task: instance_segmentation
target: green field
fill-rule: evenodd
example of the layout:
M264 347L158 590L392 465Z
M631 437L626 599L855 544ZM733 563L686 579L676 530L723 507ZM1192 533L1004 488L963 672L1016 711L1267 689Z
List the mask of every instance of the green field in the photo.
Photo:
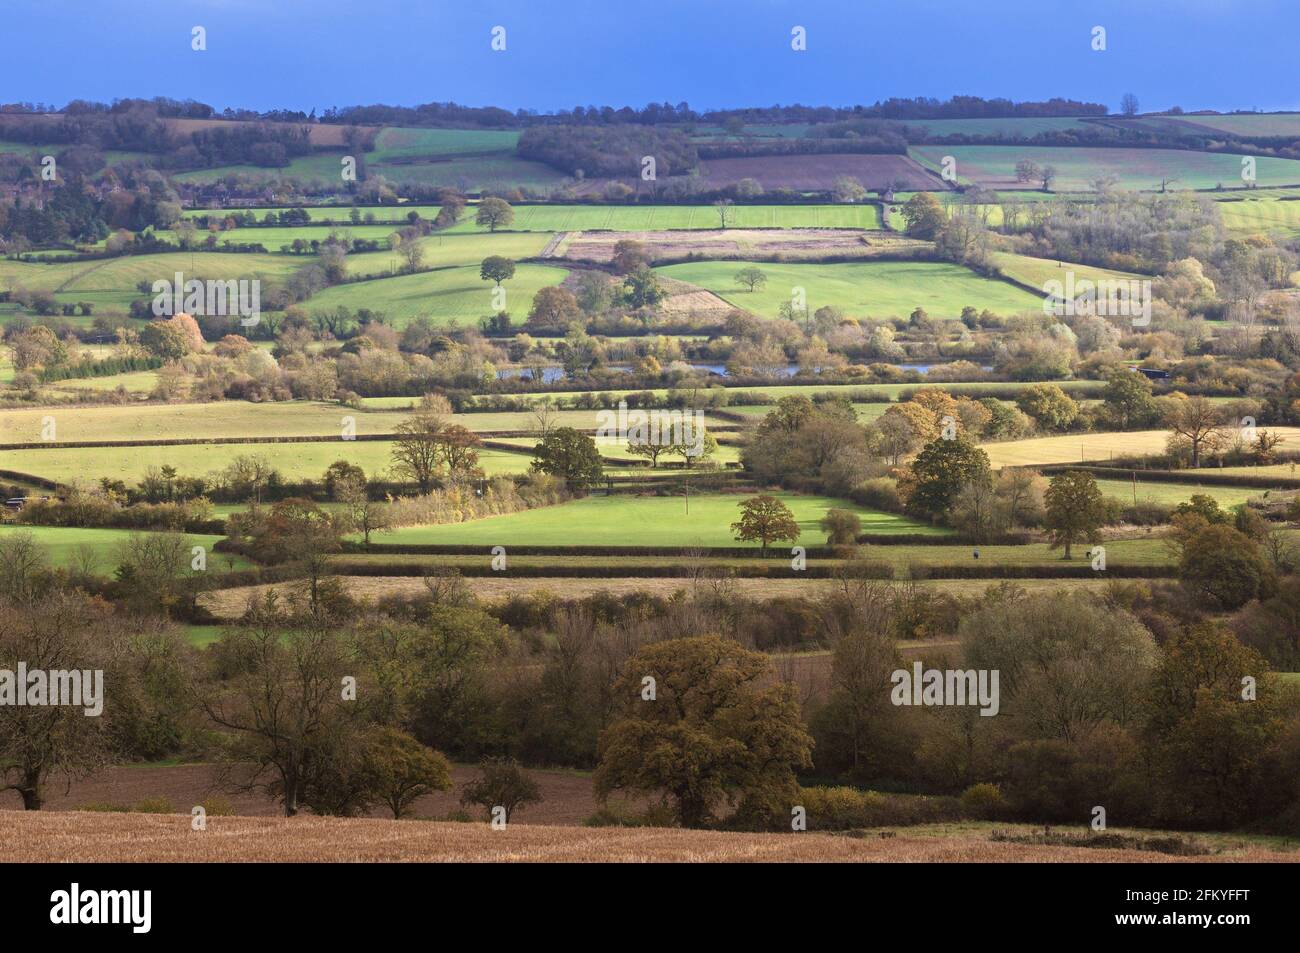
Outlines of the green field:
M729 527L739 516L739 505L746 495L716 495L690 496L688 516L686 497L640 497L618 495L589 497L563 504L467 522L402 528L382 537L385 543L426 544L579 546L584 545L648 546L740 546ZM801 525L800 545L822 545L825 537L818 524L829 508L851 509L860 516L864 533L941 533L947 532L897 515L867 510L849 502L826 497L778 493Z
M418 316L429 317L435 324L446 325L454 321L462 325L474 325L481 318L495 314L492 298L493 284L480 279L478 264L336 286L324 290L307 301L304 306L311 312L332 310L342 305L352 310L366 308L383 313L391 325L400 329ZM563 268L533 264L518 264L514 277L502 285L506 292L506 308L518 324L523 322L534 296L541 288L561 284L568 272Z
M1221 115L1148 116L1126 121L1141 127L1154 128L1164 132L1184 130L1188 136L1203 136L1208 129L1246 137L1283 137L1300 138L1300 113L1252 113Z
M573 205L531 205L516 207L511 230L557 232L562 231L595 230L630 231L680 229L700 230L719 228L719 215L713 206ZM738 205L731 208L728 219L729 228L801 228L820 227L880 229L878 209L873 205ZM453 233L482 231L474 222L474 209L471 205L461 221L448 230Z
M25 408L6 411L0 418L0 443L41 443L42 418L53 416L57 442L86 441L179 439L209 439L219 437L262 437L339 436L341 441L345 418L351 418L359 436L393 433L394 428L410 416L402 409L357 411L342 405L328 402L294 401L255 403L240 401L223 401L208 403L178 403L135 406L95 406L71 408ZM476 431L532 430L538 424L531 414L520 410L449 415L449 420ZM601 422L596 410L563 410L553 417L559 425L594 430ZM727 426L727 422L705 415L708 426ZM265 444L246 444L249 453Z
M1064 285L1067 272L1073 272L1075 281L1084 279L1096 282L1102 280L1141 279L1142 275L1078 264L1009 253L994 253L992 257L997 267L1009 277L1037 288L1044 288L1049 281L1059 281Z
M307 262L283 255L206 252L175 252L122 257L95 261L45 264L0 260L0 289L21 284L31 289L52 291L59 302L87 301L96 305L96 312L126 313L132 300L151 297L151 293L137 291L138 282L173 281L176 272L181 272L186 279L245 279L282 280ZM78 318L79 323L89 324L93 318Z
M853 395L859 392L880 395L892 401L904 393L922 387L937 387L953 394L966 394L977 395L993 390L1029 388L1036 382L966 382L927 384L923 381L918 383L876 384L796 384L763 386L759 385L730 387L700 388L700 393L706 395L715 390L723 392L736 407L728 405L726 409L749 414L746 402L754 394L761 394L776 399L784 396L801 395L811 397L821 393ZM1104 388L1105 381L1083 380L1068 380L1052 382L1067 392L1077 396ZM390 408L408 407L414 398L395 397L364 398L365 407ZM539 392L526 395L531 401L570 399L575 395L570 392ZM599 392L616 398L643 391L612 389ZM660 396L676 391L659 388L649 390Z
M1242 187L1242 164L1240 155L1175 150L1080 147L1057 148L1036 146L953 146L916 146L909 150L914 159L936 169L946 154L955 158L958 181L998 189L1037 189L1037 183L1019 183L1015 178L1015 165L1024 158L1044 167L1051 164L1059 173L1051 189L1056 192L1089 191L1093 180L1108 175L1115 177L1120 188L1136 190L1159 190L1163 176L1178 180L1169 187L1176 189L1205 189ZM1300 161L1262 156L1256 159L1256 181L1261 187L1300 184Z
M1195 494L1211 496L1224 508L1244 504L1248 499L1263 495L1266 491L1254 488L1223 486L1199 486L1192 484L1139 481L1135 486L1130 480L1116 479L1100 479L1096 482L1104 495L1116 498L1126 505L1133 504L1135 492L1138 503L1153 502L1164 505L1175 505L1188 500Z
M70 566L77 562L80 548L85 547L94 553L97 561L95 573L108 576L117 565L118 548L135 532L130 530L70 528L34 526L18 526L7 524L0 527L0 539L18 533L29 532L42 547L50 564L58 566ZM225 571L231 568L225 555L213 553L213 546L224 537L216 535L187 534L186 539L190 546L203 546L208 552L209 571ZM248 568L253 564L241 557L234 557L234 569ZM187 555L186 565L177 569L189 569L189 559Z
M659 274L710 290L736 307L776 318L783 303L789 303L794 287L805 289L809 314L825 304L835 306L852 316L905 317L919 306L935 317L957 317L965 305L1006 315L1041 307L1041 298L1003 281L983 278L961 265L935 262L861 262L826 264L786 264L739 262L694 262L657 268ZM753 293L738 288L734 277L739 270L752 264L768 276L766 285Z
M229 630L226 626L218 625L185 625L184 629L189 642L197 647L203 648L220 640Z
M391 465L391 441L330 442L215 445L207 444L121 448L35 449L2 452L3 468L60 482L94 485L102 476L137 483L150 467L174 466L181 476L201 477L224 468L238 455L265 456L287 481L320 480L328 465L341 459L362 467L368 477L382 479ZM503 451L487 450L480 452L479 463L488 476L527 471L531 456Z
M1232 231L1254 233L1277 233L1288 239L1300 238L1300 194L1293 192L1286 199L1287 190L1277 190L1261 196L1248 193L1240 197L1240 201L1222 200L1216 203L1220 211L1225 227Z
M372 215L377 223L386 223L398 227L408 224L406 217L412 210L428 221L434 219L439 211L439 206L413 203L373 206L358 206L360 216ZM350 216L353 207L345 204L318 206L293 206L306 212L311 222L323 224L332 223L341 227L353 227ZM260 221L271 208L240 209L236 208L195 208L183 210L182 214L185 218L214 217L220 219L223 215L238 212L254 212ZM277 206L274 211L281 211Z

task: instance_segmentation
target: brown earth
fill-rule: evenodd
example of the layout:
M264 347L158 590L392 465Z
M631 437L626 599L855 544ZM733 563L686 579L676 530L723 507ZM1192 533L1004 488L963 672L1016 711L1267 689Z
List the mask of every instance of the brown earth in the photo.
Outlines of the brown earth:
M925 243L902 239L885 232L850 229L828 229L794 228L786 229L669 230L612 233L601 231L587 231L570 234L557 256L576 262L609 262L613 257L615 245L622 240L635 240L644 244L653 261L678 260L692 254L709 259L747 259L777 256L792 260L815 260L825 258L867 257L925 247Z
M232 793L219 782L219 768L207 763L168 765L150 764L109 766L68 786L58 782L49 784L44 811L78 811L93 807L131 808L146 800L166 800L176 812L188 814L192 807L218 800L226 802L233 813L242 816L279 816L283 811L276 801L259 793ZM580 825L597 810L590 774L571 770L529 769L529 774L538 782L543 798L542 802L519 810L518 819L534 825ZM412 818L446 819L461 810L459 792L464 783L477 776L477 771L469 765L452 765L453 790L426 795L412 804ZM21 800L15 791L0 792L0 819L21 808ZM387 810L379 807L370 815L377 818L391 817ZM470 811L477 817L477 807Z
M1300 856L1251 845L1228 854L1180 857L1132 849L1105 849L994 842L985 829L946 836L919 836L905 830L858 837L814 833L758 834L655 828L580 828L513 823L498 831L483 823L450 823L309 817L285 818L208 817L205 831L192 830L189 815L0 812L0 862L374 862L378 861L469 862L988 862L1004 863L1229 861L1244 862L1295 862Z
M490 602L542 590L560 598L580 598L604 591L617 595L640 592L669 596L680 590L691 590L692 582L689 578L639 577L577 578L559 577L513 578L492 577L466 577L465 582L479 598ZM725 582L729 591L759 598L772 598L805 595L839 585L834 579L769 579L740 577ZM426 591L421 577L355 576L342 578L348 590L354 597L373 599L393 594L412 594ZM221 619L234 621L244 613L250 597L260 597L274 585L257 585L211 591L200 596L200 603ZM962 580L922 580L917 583L926 587L937 586L950 593L966 595L980 594L998 581L990 579L966 579ZM1061 591L1104 588L1105 580L1052 580L1016 579L1016 584L1030 590L1048 588Z

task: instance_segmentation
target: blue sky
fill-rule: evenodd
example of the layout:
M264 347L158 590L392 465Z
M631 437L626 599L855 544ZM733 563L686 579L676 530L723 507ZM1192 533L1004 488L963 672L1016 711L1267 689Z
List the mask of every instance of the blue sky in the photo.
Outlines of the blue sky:
M1024 100L1058 96L1105 103L1115 110L1124 92L1135 92L1144 108L1282 109L1300 106L1293 63L1300 32L1300 4L1292 0L985 0L460 0L5 0L0 15L0 103L163 95L252 108L317 108L379 102L407 105L433 101L547 110L577 105L688 101L695 109L782 103L850 105L896 96L971 94ZM189 37L195 24L207 28L207 52L192 52ZM807 30L807 51L790 50L790 30L798 24ZM506 52L490 51L490 30L506 27ZM1090 50L1092 27L1106 28L1107 51Z

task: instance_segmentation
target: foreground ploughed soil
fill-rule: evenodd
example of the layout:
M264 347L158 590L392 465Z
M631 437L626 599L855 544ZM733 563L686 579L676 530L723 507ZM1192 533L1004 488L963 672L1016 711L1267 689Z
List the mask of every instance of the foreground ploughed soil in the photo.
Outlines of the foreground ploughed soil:
M720 862L761 861L808 862L1156 862L1179 860L1294 861L1298 856L1252 847L1231 854L1184 858L1137 850L1106 850L993 842L986 835L910 836L905 832L882 836L853 837L811 833L759 834L690 831L659 828L611 828L547 827L513 823L503 830L492 830L488 824L324 818L208 817L206 830L194 831L186 815L121 814L0 811L0 862L369 862L376 861L473 862Z

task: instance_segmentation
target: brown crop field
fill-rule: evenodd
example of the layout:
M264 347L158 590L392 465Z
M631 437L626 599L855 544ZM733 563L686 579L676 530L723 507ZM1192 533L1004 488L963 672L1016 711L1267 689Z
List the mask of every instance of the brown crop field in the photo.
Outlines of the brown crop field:
M870 836L841 836L815 833L759 834L656 828L544 827L515 822L498 831L485 824L309 817L284 818L208 817L205 831L192 831L190 815L17 812L0 812L0 861L29 863L48 862L547 862L978 862L990 863L1232 861L1239 862L1296 862L1300 855L1253 845L1200 856L1178 857L1142 850L1052 846L991 840L991 830L980 825L946 834L897 829Z

